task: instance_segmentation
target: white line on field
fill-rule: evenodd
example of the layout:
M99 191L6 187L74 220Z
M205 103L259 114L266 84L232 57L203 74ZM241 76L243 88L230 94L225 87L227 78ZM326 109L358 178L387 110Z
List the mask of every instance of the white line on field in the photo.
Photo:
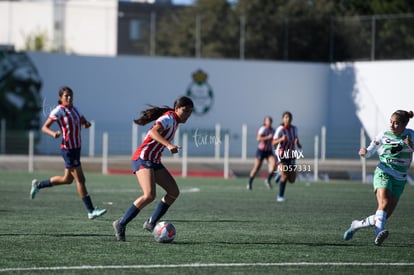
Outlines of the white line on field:
M163 264L141 265L100 265L94 266L90 265L76 266L67 266L45 267L31 267L25 268L21 267L1 268L0 272L27 271L36 271L59 270L90 270L121 269L145 269L168 268L191 268L214 267L245 267L268 266L414 266L414 262L392 262L388 263L366 262L283 262L279 263L198 263L176 264Z
M183 189L179 192L181 193L193 193L202 191L199 189L201 188L194 187L196 188L191 188Z

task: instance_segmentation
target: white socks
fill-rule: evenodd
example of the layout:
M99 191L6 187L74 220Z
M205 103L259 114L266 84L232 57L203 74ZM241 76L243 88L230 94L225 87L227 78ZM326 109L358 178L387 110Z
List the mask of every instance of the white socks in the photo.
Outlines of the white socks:
M352 226L355 230L362 228L370 227L375 225L376 236L377 234L385 229L386 220L386 216L387 216L386 212L382 210L377 210L375 214L367 217L365 219L357 221L353 221Z
M386 222L386 212L382 210L377 210L375 214L375 225L376 235L378 235L378 233L384 230Z
M362 220L359 220L353 221L352 225L355 230L357 230L361 228L364 228L374 226L375 222L375 215L371 215Z

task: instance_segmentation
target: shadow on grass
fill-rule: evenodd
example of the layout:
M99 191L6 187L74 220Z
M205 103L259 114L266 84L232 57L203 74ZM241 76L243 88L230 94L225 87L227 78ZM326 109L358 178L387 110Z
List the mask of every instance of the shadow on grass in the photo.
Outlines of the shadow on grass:
M290 245L299 246L322 247L346 247L350 246L349 244L333 243L315 243L293 242L282 242L284 241L278 242L244 242L220 241L216 242L212 241L204 242L189 242L175 241L171 244L180 245L200 245L208 243L210 244L225 245L237 245L246 246L244 245L253 246L255 245L260 246L283 246ZM356 245L351 245L354 246L367 246L364 244L358 244Z
M195 223L248 223L255 222L252 220L232 220L228 219L220 220L216 219L212 220L181 220L173 219L175 220L170 220L170 222Z

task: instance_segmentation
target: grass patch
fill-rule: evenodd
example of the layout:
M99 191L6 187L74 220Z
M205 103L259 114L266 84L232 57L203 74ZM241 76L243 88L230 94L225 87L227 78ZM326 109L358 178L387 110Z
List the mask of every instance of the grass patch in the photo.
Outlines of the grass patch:
M276 203L277 187L270 191L265 188L261 179L255 180L252 192L245 189L246 179L235 179L227 180L212 178L176 179L182 192L179 198L163 219L172 222L177 230L176 240L170 244L158 244L151 235L142 229L142 225L155 208L156 202L146 207L127 227L127 243L115 242L112 221L122 216L131 203L141 192L134 176L87 174L87 187L96 206L108 209L108 213L102 217L92 221L88 220L84 207L77 194L75 184L41 190L34 201L29 198L30 184L33 176L43 180L51 174L0 172L1 205L0 210L0 271L13 273L20 272L25 273L110 274L115 272L137 274L158 274L162 272L186 274L202 273L229 274L321 273L326 272L347 273L406 274L414 272L414 234L413 229L414 186L407 186L400 203L387 225L391 235L380 248L373 245L374 229L360 230L349 243L342 240L342 236L352 220L362 218L375 212L376 204L371 185L359 183L306 183L300 182L287 186L286 194L287 202ZM77 267L90 265L91 269L34 270L33 267ZM164 193L162 189L158 189L157 202ZM392 263L400 265L380 265L375 263ZM197 263L206 265L190 266Z

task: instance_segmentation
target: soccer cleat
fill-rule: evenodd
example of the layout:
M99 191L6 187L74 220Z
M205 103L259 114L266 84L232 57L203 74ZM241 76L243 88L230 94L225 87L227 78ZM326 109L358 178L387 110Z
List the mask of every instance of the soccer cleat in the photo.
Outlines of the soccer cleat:
M91 220L101 216L105 214L108 211L105 209L99 209L98 208L94 209L91 213L88 213L88 218Z
M38 185L39 181L35 179L32 180L30 195L31 199L34 199L36 195L39 191Z
M126 226L121 225L120 223L120 219L113 221L113 227L115 231L115 235L117 240L120 241L125 241L125 234Z
M265 179L264 182L265 186L269 189L272 189L272 186L269 180L267 179Z
M247 190L252 190L252 184L250 184L248 183L246 187Z
M351 239L352 239L353 236L356 231L356 229L354 229L354 225L357 220L354 220L351 224L351 226L345 231L344 236L344 240L347 241Z
M155 226L155 225L149 222L149 220L148 220L146 221L145 221L143 225L143 229L148 230L146 231L152 232Z
M281 196L277 196L277 202L284 202L285 200L285 198Z
M380 246L383 242L388 236L389 234L388 230L383 230L379 232L376 237L374 241L374 243L376 246Z

